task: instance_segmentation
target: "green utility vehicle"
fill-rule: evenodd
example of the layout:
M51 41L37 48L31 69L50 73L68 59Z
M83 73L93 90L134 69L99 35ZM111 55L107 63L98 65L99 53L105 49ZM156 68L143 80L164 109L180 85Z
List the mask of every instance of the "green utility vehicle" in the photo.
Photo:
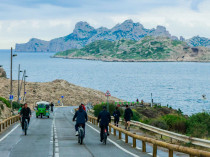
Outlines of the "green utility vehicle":
M36 105L36 117L37 119L40 115L41 118L44 116L49 118L50 114L49 105L51 103L44 101L40 101L42 102L37 102Z

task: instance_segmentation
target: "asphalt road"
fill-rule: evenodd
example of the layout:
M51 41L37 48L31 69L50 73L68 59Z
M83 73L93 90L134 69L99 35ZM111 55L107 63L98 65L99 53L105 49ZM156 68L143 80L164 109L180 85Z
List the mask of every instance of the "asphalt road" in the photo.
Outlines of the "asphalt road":
M72 111L73 107L63 107L59 108L56 108L54 113L49 118L36 118L33 114L27 136L23 135L19 124L15 124L6 131L0 135L0 157L47 157L51 156L60 157L74 156L89 157L107 157L112 156L119 157L131 157L135 156L146 157L152 157L147 153L142 153L140 150L132 148L130 144L125 144L122 140L118 140L116 136L110 135L106 145L105 145L99 141L99 128L87 122L86 129L86 135L83 145L78 144L77 139L74 128L75 122L72 122L72 118L73 116Z

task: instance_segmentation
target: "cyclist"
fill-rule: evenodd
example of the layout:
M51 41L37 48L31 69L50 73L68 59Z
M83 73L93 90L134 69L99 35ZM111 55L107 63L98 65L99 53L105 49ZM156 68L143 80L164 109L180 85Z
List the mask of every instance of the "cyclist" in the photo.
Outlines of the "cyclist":
M100 122L100 129L101 127L100 136L100 140L102 143L103 139L103 134L105 127L107 131L107 134L109 137L108 126L111 121L111 117L109 112L107 112L106 107L107 106L103 106L103 111L100 112L98 117L97 122L101 121Z
M130 109L128 105L126 105L126 108L124 113L125 127L126 131L128 129L129 132L130 130L130 120L132 116L133 118L133 113L131 109Z
M85 121L86 123L88 119L87 118L87 114L85 110L84 111L82 105L80 105L79 108L78 112L77 110L73 118L73 120L74 122L76 118L75 131L76 129L76 134L74 135L78 136L78 128L81 123L84 130L84 136L85 134Z
M114 122L115 126L117 126L118 128L119 118L121 115L119 109L118 111L118 107L116 107L116 109L113 113L114 118Z
M29 126L31 114L31 110L30 109L27 105L27 103L25 103L24 106L24 108L22 108L20 114L22 118L22 129L24 132L24 124L26 118L28 121L28 126Z

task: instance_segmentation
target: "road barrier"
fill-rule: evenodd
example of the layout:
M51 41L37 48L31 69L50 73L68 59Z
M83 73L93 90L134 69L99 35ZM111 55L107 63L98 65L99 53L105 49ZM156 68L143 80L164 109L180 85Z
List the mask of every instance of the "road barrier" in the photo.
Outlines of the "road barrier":
M173 157L173 153L174 151L181 152L187 154L189 154L190 157L196 157L194 156L203 157L210 157L210 152L190 148L178 145L172 144L165 142L142 136L138 135L135 134L118 127L114 126L113 124L109 124L109 133L113 127L114 136L116 136L117 135L116 132L118 131L118 138L121 139L122 137L122 133L126 134L125 135L125 143L128 143L128 137L131 137L133 140L132 145L135 149L136 147L136 141L138 140L142 141L142 152L146 152L146 143L149 143L153 145L153 157L157 157L157 147L162 147L168 149L168 154L169 157ZM88 115L89 121L95 125L98 125L97 120L97 118L92 116Z
M149 125L142 123L137 121L131 120L131 123L130 124L136 127L137 127L147 130L156 134L160 134L158 135L169 137L171 142L172 142L172 138L173 139L187 143L189 143L206 148L210 148L210 140L207 140L193 137L187 136L173 132L165 130ZM91 113L94 113L94 110L90 110ZM122 118L121 120L120 118L120 122L123 122ZM113 120L114 120L113 116L112 119Z
M171 138L171 142L173 138L174 139L177 139L175 140L181 141L187 143L191 143L195 145L200 146L207 148L210 148L210 140L208 140L192 137L187 136L172 132L165 130L149 125L139 122L131 120L131 125L139 127L150 131L160 135L166 136Z
M18 121L19 121L19 115L15 115L15 116L10 117L0 122L0 133L7 129L7 128Z

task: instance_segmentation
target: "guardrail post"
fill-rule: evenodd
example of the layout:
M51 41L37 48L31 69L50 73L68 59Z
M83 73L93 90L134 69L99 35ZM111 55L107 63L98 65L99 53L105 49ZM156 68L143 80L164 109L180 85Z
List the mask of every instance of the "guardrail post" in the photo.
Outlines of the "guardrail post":
M0 131L1 133L2 124L0 122Z
M116 129L114 129L114 136L116 136Z
M125 134L125 143L128 143L128 136L129 135Z
M119 131L119 139L123 138L121 136L121 131Z
M136 148L136 139L137 138L133 137L133 148ZM136 134L135 132L134 134Z
M109 132L111 135L111 126L109 124Z
M173 157L173 150L169 149L169 157Z
M190 157L195 157L192 155L190 155Z
M5 124L5 128L7 128L8 121L6 119Z
M157 157L157 145L153 144L153 157Z
M142 141L142 152L146 152L146 142L144 141Z

